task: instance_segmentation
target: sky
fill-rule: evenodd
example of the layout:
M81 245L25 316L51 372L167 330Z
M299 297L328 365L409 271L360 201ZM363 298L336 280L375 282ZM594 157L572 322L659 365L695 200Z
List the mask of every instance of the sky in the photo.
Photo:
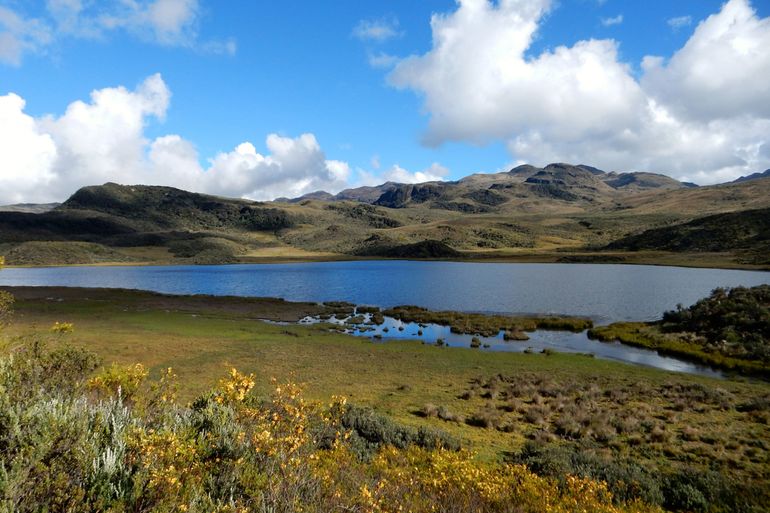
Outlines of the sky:
M584 163L609 171L650 171L701 184L720 183L770 168L770 0L649 0L644 2L613 0L281 0L0 0L0 203L63 201L81 186L105 183L168 185L198 192L262 200L383 183L458 179L469 174L505 171L518 164Z

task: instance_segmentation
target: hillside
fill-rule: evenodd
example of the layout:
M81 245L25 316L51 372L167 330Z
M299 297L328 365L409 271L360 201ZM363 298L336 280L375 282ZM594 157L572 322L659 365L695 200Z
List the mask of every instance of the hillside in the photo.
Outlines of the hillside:
M456 181L415 184L392 183L347 190L333 196L321 191L298 198L265 203L209 196L166 187L108 184L83 188L50 212L0 212L0 254L6 255L9 264L141 262L215 263L365 257L428 258L493 258L535 261L648 261L660 256L645 256L648 251L683 252L719 252L717 265L765 265L743 254L764 247L762 237L747 238L741 245L717 243L733 239L730 217L714 228L700 228L696 219L707 216L770 208L770 178L696 188L662 175L647 173L608 173L587 165L551 164L543 168L524 165L502 173L472 175ZM673 243L672 230L691 221L698 230L708 247L689 242ZM752 217L755 229L759 235L764 228L762 219ZM713 221L702 221L704 227L713 226ZM657 237L655 230L669 230ZM604 250L622 254L603 255Z
M719 252L740 250L752 253L757 258L763 258L762 264L770 262L770 209L766 208L706 216L689 222L661 228L650 229L638 234L625 237L608 245L607 249L636 251L643 250L653 250L707 252Z

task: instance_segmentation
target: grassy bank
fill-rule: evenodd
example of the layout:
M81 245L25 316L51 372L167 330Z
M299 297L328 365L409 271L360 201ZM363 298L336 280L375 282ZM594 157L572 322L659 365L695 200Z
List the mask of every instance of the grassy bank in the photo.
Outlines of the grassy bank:
M566 251L497 250L483 251L459 251L459 256L442 258L419 258L419 260L483 263L578 263L644 265L768 271L770 267L763 264L750 263L732 253L703 253L648 251L625 252L621 251ZM331 253L306 251L269 247L219 261L194 262L188 259L175 258L167 252L152 248L131 248L130 258L118 260L85 258L73 261L54 257L34 263L30 261L24 264L12 263L6 266L22 268L60 266L123 266L217 264L263 264L379 260L388 259L384 257L370 257Z
M467 334L476 334L487 337L497 336L500 331L505 331L505 338L524 340L521 331L534 331L539 329L578 332L591 328L593 324L591 320L586 318L563 316L508 316L476 314L451 311L432 311L418 306L399 306L384 310L383 314L405 322L421 323L425 324L430 323L449 326L454 333Z
M662 354L676 357L709 366L746 375L770 378L770 365L759 362L744 360L705 350L701 344L693 343L689 337L666 333L662 332L659 326L653 323L633 322L624 322L592 328L588 333L589 338L605 342L612 342L617 341L630 345L650 349Z
M321 309L342 308L271 300L169 296L131 291L48 288L9 289L18 297L13 324L7 331L19 346L32 338L48 338L53 322L74 322L76 332L55 338L54 346L84 346L101 356L105 365L142 363L155 378L170 366L178 376L180 400L184 403L207 392L231 366L256 375L254 393L261 397L271 392L270 378L303 383L308 399L326 402L334 395L344 396L349 403L370 408L404 426L439 429L448 433L486 461L510 460L524 462L542 473L589 475L608 481L614 492L627 497L642 495L674 509L686 509L665 497L665 489L692 490L693 511L751 511L749 506L765 499L770 477L770 385L760 382L726 381L666 372L575 355L496 353L432 346L410 341L379 343L328 331L322 326L274 325L257 319L292 321ZM727 507L728 496L741 486L748 505ZM725 491L722 498L709 496L709 489ZM639 489L623 486L632 476Z
M770 285L762 285L750 288L738 287L730 289L717 288L707 297L686 308L681 305L675 310L663 313L660 321L648 323L632 322L618 323L589 330L589 337L604 341L620 341L624 343L655 350L659 352L688 359L693 361L743 374L770 377Z

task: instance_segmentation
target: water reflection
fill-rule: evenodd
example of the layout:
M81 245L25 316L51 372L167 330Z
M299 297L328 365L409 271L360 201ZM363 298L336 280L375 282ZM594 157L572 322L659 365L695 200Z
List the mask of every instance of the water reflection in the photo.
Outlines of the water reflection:
M357 336L368 337L375 341L400 340L413 340L434 344L441 338L445 346L470 348L472 340L475 336L482 346L477 350L492 351L516 352L552 350L562 352L589 354L597 358L612 360L677 372L720 378L724 377L723 373L705 366L666 356L661 355L654 351L616 343L608 343L590 340L586 331L579 333L540 330L526 333L531 338L526 341L504 341L502 330L495 337L485 337L478 335L453 333L447 325L408 323L385 315L383 324L376 325L369 322L370 316L366 314L363 323L351 324L349 317L338 318L334 317L323 321L337 324L345 328L345 332ZM304 324L322 322L318 318L308 317L299 322Z
M633 320L653 320L679 303L688 305L708 295L714 287L749 286L770 283L770 272L646 266L591 264L535 264L395 261L359 261L314 263L211 266L184 266L7 268L0 271L0 285L42 285L130 288L177 294L198 294L279 297L294 301L346 301L383 307L412 304L432 309L508 314L559 314L589 317L600 323Z

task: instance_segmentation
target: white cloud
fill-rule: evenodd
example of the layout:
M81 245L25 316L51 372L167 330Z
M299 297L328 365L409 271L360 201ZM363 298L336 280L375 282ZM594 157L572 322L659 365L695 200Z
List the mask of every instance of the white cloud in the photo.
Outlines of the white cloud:
M425 54L402 59L388 76L394 87L412 89L424 97L426 111L430 116L424 141L431 146L454 140L482 144L499 140L505 141L514 159L543 164L553 161L587 162L606 169L659 171L709 184L770 167L766 152L758 151L769 139L770 82L760 79L770 74L770 18L759 19L747 0L729 0L720 11L699 25L686 45L669 59L645 57L641 80L635 77L630 66L618 60L618 43L612 40L586 40L530 56L529 49L542 21L551 8L550 1L498 0L460 0L456 12L432 16L433 48Z
M47 189L55 179L52 166L57 157L57 148L51 136L40 131L35 120L23 112L25 104L24 100L15 94L0 96L0 197L4 202L13 203L24 201L42 189Z
M118 3L117 7L105 13L93 13L96 25L103 30L124 29L164 45L177 45L188 46L194 40L199 9L198 0L165 0L139 1L130 0ZM87 15L80 13L84 18L88 20Z
M27 16L20 10L15 11L5 7L0 7L0 62L19 66L25 53L39 53L65 37L93 39L106 38L111 32L125 31L143 40L160 45L187 47L206 53L233 55L238 50L234 39L218 40L200 40L198 33L201 17L200 0L124 0L108 3L78 0L47 0L44 10L37 19Z
M401 167L397 164L393 166L384 173L381 178L385 181L390 181L400 183L420 183L432 181L439 181L444 179L449 174L449 170L437 163L433 163L430 167L422 171L411 172ZM378 183L382 183L381 179Z
M684 16L675 17L667 19L667 23L673 30L677 30L684 27L692 25L692 17L688 15Z
M147 78L133 92L123 87L101 89L93 92L89 102L77 101L70 104L62 115L34 118L25 113L23 99L13 93L0 97L0 203L61 201L80 187L111 181L121 183L167 185L200 192L261 200L272 199L279 196L297 196L320 189L336 192L346 187L351 177L351 170L346 162L327 159L313 133L293 138L271 134L266 137L267 154L260 154L251 142L242 142L233 151L219 153L203 167L194 145L180 136L172 134L148 140L145 134L146 125L154 119L163 120L168 109L171 93L159 74Z
M0 62L16 66L20 65L24 52L37 52L51 42L52 36L50 29L38 19L25 19L7 7L0 6Z
M272 134L267 137L266 144L270 154L266 156L259 154L251 143L241 143L233 152L221 153L211 160L210 167L203 175L204 188L207 192L229 196L241 196L259 200L268 200L281 196L296 197L306 193L321 190L337 192L345 188L350 172L348 164L344 162L326 159L324 153L313 134L303 134L296 138L282 137L276 134Z
M393 17L385 17L377 19L360 20L353 30L353 35L360 40L370 40L378 42L382 42L401 35L399 28L399 22L397 18Z
M668 62L656 57L647 57L643 63L644 75L641 86L659 101L670 107L677 116L708 122L712 120L744 116L770 118L770 80L765 79L770 76L770 18L759 19L747 0L732 0L723 6L722 10L700 23L684 47L674 54Z
M613 17L601 18L601 24L606 27L617 25L621 24L623 22L624 18L622 14Z

